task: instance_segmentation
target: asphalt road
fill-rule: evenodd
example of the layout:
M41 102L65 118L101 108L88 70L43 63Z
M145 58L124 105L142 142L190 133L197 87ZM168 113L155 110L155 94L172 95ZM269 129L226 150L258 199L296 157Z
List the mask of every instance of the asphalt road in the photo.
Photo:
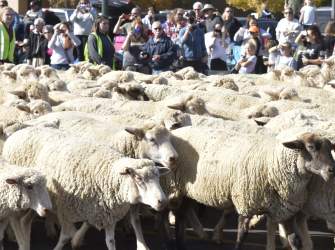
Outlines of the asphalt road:
M186 245L188 250L232 250L234 245L234 241L236 237L236 233L234 229L226 229L224 236L224 244L218 245L210 241L202 240L197 240L193 233L189 231L187 233L187 241ZM52 250L56 243L56 241L47 239L42 224L35 224L33 228L32 241L32 246L31 250ZM85 240L85 245L80 249L85 250L105 250L107 249L104 242L104 233L93 229L89 231ZM244 250L265 250L265 244L266 240L265 231L261 229L262 230L251 230L251 231L244 246ZM312 231L313 241L315 245L315 250L330 250L334 249L333 244L333 239L331 233L316 231ZM136 250L136 246L135 237L132 235L127 235L117 230L116 237L117 250ZM148 234L148 228L146 228L145 238L151 250L164 250L157 234L152 232ZM5 250L18 250L17 245L14 243L5 241ZM71 246L67 246L64 250L70 250ZM278 249L284 249L280 247L279 239L278 242ZM211 235L211 229L207 229L209 235ZM315 226L319 227L317 222ZM144 227L150 226L149 224Z

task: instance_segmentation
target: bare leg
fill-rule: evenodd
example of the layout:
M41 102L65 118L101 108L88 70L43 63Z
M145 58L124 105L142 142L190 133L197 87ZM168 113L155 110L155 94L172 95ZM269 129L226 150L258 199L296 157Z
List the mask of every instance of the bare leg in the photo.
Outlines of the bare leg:
M287 235L288 241L292 249L293 250L297 250L302 249L302 246L300 238L296 232L295 233L294 226L294 217L290 218L292 219L289 219L282 223L284 228L287 233Z
M0 250L4 250L3 244L4 234L9 222L9 221L5 219L6 220L2 220L0 223Z
M137 250L149 250L149 249L145 242L143 235L140 218L139 217L139 206L137 205L133 205L130 209L130 220L132 225L135 232L137 244Z
M54 250L62 250L65 245L69 242L74 234L75 234L76 230L76 229L72 223L63 222L65 223L60 222L61 224L61 230L58 242Z
M105 232L106 236L105 237L106 243L108 250L116 250L115 241L115 228L116 222L115 222L109 226L110 227L105 228Z
M278 224L273 222L268 216L267 218L267 241L266 250L276 250L275 238L276 236L276 229Z
M84 239L85 236L87 231L89 230L90 226L87 222L84 222L81 226L76 232L73 237L71 241L71 245L73 249L76 249L83 245Z
M236 242L235 249L238 250L242 249L242 246L243 242L247 236L249 228L249 226L250 218L245 217L240 215L238 221L239 219L238 228L238 233Z

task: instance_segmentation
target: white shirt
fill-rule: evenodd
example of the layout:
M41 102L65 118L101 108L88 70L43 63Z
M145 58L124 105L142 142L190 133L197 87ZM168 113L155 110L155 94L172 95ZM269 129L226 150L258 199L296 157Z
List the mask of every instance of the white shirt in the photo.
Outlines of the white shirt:
M75 10L70 17L70 21L73 22L74 26L73 33L74 31L74 35L87 35L87 36L91 33L92 29L92 27L94 24L95 19L97 15L95 8L91 8L89 12L84 12L84 13L75 9Z
M282 65L283 66L288 66L294 69L296 69L296 63L295 59L291 56L287 57L288 56L279 55L276 57L275 68L276 69L280 69Z
M205 44L208 55L210 55L210 59L216 59L218 58L224 61L226 61L228 52L227 50L229 43L230 45L230 38L228 35L223 42L222 38L217 38L213 36L213 32L209 32L205 34ZM227 46L227 47L224 47L224 43L223 45L224 42Z
M292 19L294 20L290 21L286 18L282 18L278 23L276 29L276 39L278 40L279 44L287 42L289 42L292 44L294 44L295 40L301 29L301 25L299 23L297 19ZM283 34L286 33L288 34Z
M253 73L254 72L257 60L257 57L254 55L252 56L247 57L247 62L252 62L247 66L241 66L240 71L239 69L239 73L245 74L249 73Z
M307 25L312 25L316 23L315 16L316 10L317 9L313 6L306 5L302 7L300 11L301 15L303 14L303 17L302 24Z

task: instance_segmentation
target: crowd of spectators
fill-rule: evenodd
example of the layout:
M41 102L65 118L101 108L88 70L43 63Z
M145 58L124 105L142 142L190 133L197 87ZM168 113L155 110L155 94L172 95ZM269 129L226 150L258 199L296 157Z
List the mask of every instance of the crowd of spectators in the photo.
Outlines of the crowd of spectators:
M38 1L30 1L30 7L22 21L16 12L9 6L7 1L0 0L0 63L25 63L35 66L49 64L56 69L67 70L73 62L89 61L95 64L104 64L115 68L115 49L112 38L124 35L124 39L121 52L122 56L122 69L157 74L162 71L175 70L183 67L192 66L199 72L206 73L210 71L228 71L232 73L263 73L279 68L284 65L297 69L310 64L321 65L324 59L334 54L335 32L335 22L331 19L322 34L317 24L316 9L312 0L305 0L298 15L294 15L292 8L285 6L283 12L284 17L279 20L274 32L262 29L259 25L259 20L255 16L249 15L244 26L234 16L232 7L227 6L222 13L211 4L204 4L200 2L194 2L192 11L179 8L170 11L167 15L165 22L158 21L154 8L150 7L144 15L139 7L133 8L130 13L123 13L119 18L115 26L111 27L108 17L98 15L96 10L91 4L89 0L80 0L69 21L51 25L47 24L45 18ZM264 3L258 17L262 19L275 19ZM237 46L239 50L238 57L233 54Z

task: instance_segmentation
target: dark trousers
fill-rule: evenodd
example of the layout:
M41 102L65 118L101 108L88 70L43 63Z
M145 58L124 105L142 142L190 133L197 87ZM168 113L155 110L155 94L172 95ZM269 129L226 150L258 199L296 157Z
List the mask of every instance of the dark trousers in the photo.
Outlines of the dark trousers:
M77 46L75 51L76 53L75 57L80 61L84 61L85 60L84 55L84 49L88 39L88 36L84 35L76 35L76 36L81 42L82 43L78 46Z
M194 60L190 61L186 60L183 62L183 67L185 67L192 66L195 70L196 71L200 73L204 73L205 71L205 66L203 62L202 63L201 59L197 59L199 60Z
M213 58L210 62L210 68L211 70L226 71L227 69L227 67L226 62L218 58L214 59Z

